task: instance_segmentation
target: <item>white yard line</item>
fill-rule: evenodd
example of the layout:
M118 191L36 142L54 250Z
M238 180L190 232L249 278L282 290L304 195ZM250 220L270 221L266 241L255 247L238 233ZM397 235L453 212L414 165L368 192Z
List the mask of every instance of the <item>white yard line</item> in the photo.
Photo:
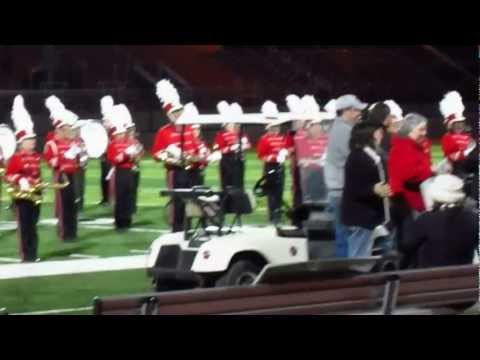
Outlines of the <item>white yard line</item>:
M69 256L69 257L74 258L82 258L86 259L91 258L98 258L101 256L95 255L79 254L72 254L70 255Z
M154 233L161 234L164 233L169 232L169 230L161 229L140 228L136 227L130 227L127 232L133 232ZM104 225L83 225L79 222L79 226L83 228L90 229L113 230L115 230L114 226Z
M48 261L44 262L32 263L8 264L0 265L0 279L10 279L30 277L37 277L57 275L62 275L97 272L139 269L145 269L147 266L147 259L148 255L132 255L127 256L103 258Z
M89 229L114 230L113 219L111 218L101 218L91 221L79 221L78 224L79 227ZM148 228L135 227L131 227L128 231L132 232L155 233L160 234L170 232L166 229ZM56 226L58 221L59 220L52 218L40 220L38 225L51 226ZM1 225L5 225L6 229L10 230L10 227L16 228L16 222L5 222L0 224ZM1 227L0 226L0 230L6 230ZM98 223L94 222L98 221Z
M16 258L0 257L0 262L9 262L20 263L21 261L20 259Z
M17 227L17 226L16 222L10 221L0 221L0 231L11 231L16 229Z
M130 253L135 254L149 254L149 250L143 250L133 249L129 251Z
M12 313L9 315L39 315L58 314L65 313L82 311L93 310L93 306L89 306L87 307L74 308L62 309L46 310L42 311L38 311L21 313Z

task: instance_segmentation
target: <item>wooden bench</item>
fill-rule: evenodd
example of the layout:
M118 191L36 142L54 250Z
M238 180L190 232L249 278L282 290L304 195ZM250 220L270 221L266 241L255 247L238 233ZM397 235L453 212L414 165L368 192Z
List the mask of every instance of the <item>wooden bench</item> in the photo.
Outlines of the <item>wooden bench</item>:
M260 284L255 286L241 287L200 289L159 293L153 293L116 297L94 298L94 314L171 315L244 314L267 315L279 314L284 315L376 313L387 314L414 309L431 309L448 307L450 313L458 313L479 300L478 278L478 265L468 265L427 269L396 271L358 275L346 278L299 281L280 284Z

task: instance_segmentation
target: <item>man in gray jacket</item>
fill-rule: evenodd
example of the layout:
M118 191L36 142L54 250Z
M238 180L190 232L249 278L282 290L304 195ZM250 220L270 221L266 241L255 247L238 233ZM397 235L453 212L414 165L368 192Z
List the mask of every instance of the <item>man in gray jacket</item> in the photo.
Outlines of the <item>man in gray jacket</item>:
M361 111L366 108L367 104L363 103L354 95L343 95L337 99L336 103L337 117L335 120L329 136L325 168L325 180L328 190L328 202L334 218L336 245L336 257L348 257L347 236L346 226L342 224L340 207L344 183L344 171L346 160L350 151L349 146L351 131L354 125L360 121Z

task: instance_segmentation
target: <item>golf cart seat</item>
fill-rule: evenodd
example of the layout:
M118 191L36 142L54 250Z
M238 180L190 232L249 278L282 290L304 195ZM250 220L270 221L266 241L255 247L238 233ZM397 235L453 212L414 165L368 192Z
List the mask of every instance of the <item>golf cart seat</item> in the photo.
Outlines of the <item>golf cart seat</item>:
M292 215L297 221L302 224L301 228L293 226L277 226L277 235L283 237L307 237L311 241L333 241L335 237L334 235L333 216L327 209L327 202L306 202L293 210Z
M221 202L223 211L226 214L237 214L235 215L251 214L256 207L256 203L255 198L252 191L248 190L242 190L237 188L231 187L227 187L223 194L223 197Z
M330 241L335 239L333 222L334 222L333 214L330 213L327 208L327 203L322 201L323 202L307 202L302 205L308 210L308 217L303 223L303 227L305 230L306 235L309 241Z

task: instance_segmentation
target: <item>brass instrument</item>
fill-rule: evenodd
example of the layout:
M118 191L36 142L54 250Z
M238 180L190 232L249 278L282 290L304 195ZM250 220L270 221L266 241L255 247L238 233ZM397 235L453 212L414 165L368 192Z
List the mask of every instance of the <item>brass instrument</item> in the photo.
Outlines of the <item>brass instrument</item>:
M193 166L202 161L204 161L207 159L203 156L199 156L190 154L185 154L184 159L184 166L185 170L190 170Z
M26 200L31 201L37 206L42 203L42 191L46 189L52 189L57 190L66 188L70 184L69 181L66 181L62 183L57 183L41 182L33 186L27 190L20 190L20 186L8 186L7 191L14 200Z
M186 169L184 170L189 170L192 166L195 161L195 157L192 155L183 154L183 157L178 158L180 157L175 156L167 151L162 151L160 154L159 159L167 164L174 166L180 167Z

